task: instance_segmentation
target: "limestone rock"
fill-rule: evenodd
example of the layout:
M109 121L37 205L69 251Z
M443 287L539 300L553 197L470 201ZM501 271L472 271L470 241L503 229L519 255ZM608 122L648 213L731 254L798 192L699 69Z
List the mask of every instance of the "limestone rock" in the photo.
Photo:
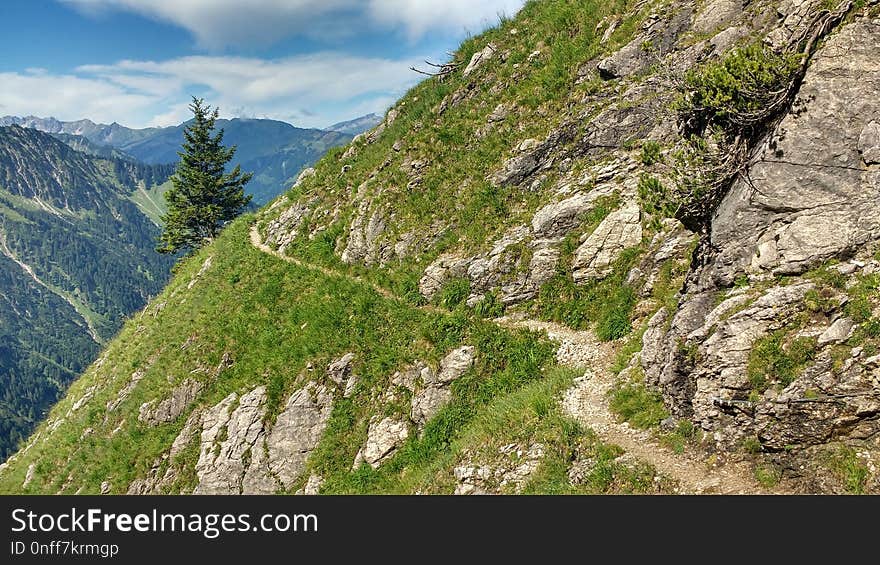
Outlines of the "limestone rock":
M196 472L199 482L193 494L240 494L242 490L242 481L247 470L245 463L245 453L252 453L263 433L262 422L265 410L266 388L261 386L239 398L234 392L204 414L199 458L196 464Z
M362 453L363 460L374 468L378 468L380 464L397 450L409 436L409 425L405 422L389 417L379 420L375 417L372 421L369 428L367 441Z
M295 203L281 213L278 218L268 223L264 230L263 238L265 244L275 248L284 253L286 249L299 234L299 230L310 212L310 204Z
M443 383L448 383L460 377L473 366L475 359L475 348L472 346L463 346L454 350L441 360L437 378L438 382Z
M841 343L847 340L852 334L856 325L850 318L839 318L828 328L820 335L817 342L819 346L831 344Z
M605 185L586 192L579 192L559 202L547 205L537 211L532 220L532 228L536 238L557 238L578 227L581 223L582 216L592 210L598 198L610 195L615 187L611 185Z
M173 421L179 417L197 398L205 386L203 382L194 379L188 378L172 390L168 397L160 401L151 401L140 405L138 420L148 425L155 426Z
M371 211L369 200L363 200L359 206L356 214L350 226L349 235L346 246L341 255L342 261L348 264L355 264L361 262L368 266L383 262L389 258L384 254L391 248L383 248L380 244L380 238L388 228L387 219L384 211L380 209Z
M880 164L880 121L871 121L861 132L858 143L858 148L864 162L869 165L874 164Z
M602 278L611 273L611 265L623 250L637 245L641 242L642 230L640 219L640 210L637 204L629 204L609 215L596 229L576 251L572 271L575 282L581 284L592 278Z
M448 403L452 396L452 394L448 387L432 386L428 386L413 395L411 403L411 419L421 428L440 411L440 409Z
M353 361L355 357L354 353L348 353L340 358L330 363L327 368L327 374L330 379L338 385L343 388L345 398L352 394L357 382L357 377L352 374L352 369Z
M701 33L709 32L729 23L742 14L743 8L743 0L714 0L697 14L693 27L694 31Z
M498 49L496 45L490 42L485 48L479 51L474 54L463 72L463 76L467 77L481 66L494 57Z
M880 24L877 20L857 19L830 36L814 57L798 96L802 103L801 111L787 115L779 125L778 132L763 146L750 167L746 181L737 182L722 202L712 221L712 247L719 250L705 275L723 285L729 285L743 271L793 275L802 273L832 257L845 256L862 245L880 238L880 180L863 170L865 150L871 156L872 122L880 122Z
M302 475L308 457L317 446L322 436L333 408L333 398L328 389L310 382L307 386L291 395L283 410L278 416L274 427L266 439L269 471L287 488Z

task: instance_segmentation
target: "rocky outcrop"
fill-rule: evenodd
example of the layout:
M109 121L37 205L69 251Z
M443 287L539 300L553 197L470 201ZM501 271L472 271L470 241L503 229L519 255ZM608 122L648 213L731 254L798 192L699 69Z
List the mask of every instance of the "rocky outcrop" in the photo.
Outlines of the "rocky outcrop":
M288 488L298 479L304 470L306 461L311 453L317 446L325 429L333 407L333 397L327 388L310 383L306 387L295 393L290 397L284 409L278 416L275 424L266 440L266 449L268 453L268 464L270 473L279 480L283 487Z
M192 379L187 379L179 385L173 389L168 397L160 401L151 401L140 405L138 420L148 425L153 426L173 421L179 417L198 397L205 386L203 382Z
M498 47L492 43L488 43L486 47L474 54L463 72L463 76L468 76L494 57L498 51Z
M591 279L602 278L608 275L611 271L611 265L623 250L638 245L642 238L641 213L638 204L630 204L612 213L607 217L575 252L572 274L576 283L582 284Z
M803 102L801 110L786 117L760 150L750 168L747 179L737 183L722 203L712 222L712 246L720 250L709 273L720 285L728 285L743 271L793 275L802 273L825 260L835 257L845 257L867 242L880 238L880 173L866 168L860 141L880 115L880 64L876 47L880 42L880 22L861 20L848 25L828 39L827 43L815 56L797 98Z
M264 229L264 242L271 247L278 249L280 253L284 253L286 249L299 235L300 228L304 223L311 211L311 204L303 204L295 203L280 214L276 219L269 222Z
M711 219L710 239L700 249L687 292L675 314L662 311L652 319L644 335L641 360L649 382L658 385L676 416L694 419L722 449L735 449L746 437L757 437L765 449L805 448L841 439L858 440L876 435L878 391L875 370L859 348L846 345L859 328L844 311L845 287L854 285L865 260L838 265L837 271L849 280L820 315L807 311L806 293L816 291L813 281L798 279L776 287L769 284L774 276L797 277L831 259L844 260L867 251L880 237L880 178L874 160L880 105L880 21L860 17L830 36L814 57L797 96L796 110L785 116L757 150L743 179L735 183ZM803 370L786 380L757 388L747 377L756 342L771 335L784 336L782 356L794 339L807 340L815 350L806 360ZM802 32L816 3L805 1L786 4L785 22L767 40L778 47ZM730 292L731 285L748 277L751 285ZM848 346L853 350L841 361L840 356Z
M631 76L646 69L655 62L658 53L668 53L680 34L690 28L692 13L691 9L684 7L676 10L670 18L662 18L658 15L652 15L642 25L642 33L614 54L600 61L597 68L602 78L611 79Z
M362 451L358 453L354 466L358 466L360 461L364 461L374 468L378 468L381 463L394 454L399 447L404 443L409 436L409 426L407 422L389 417L381 419L374 417L370 423L366 444Z
M266 387L259 387L240 397L234 392L205 413L202 419L202 430L200 438L200 455L195 468L199 482L193 494L238 494L243 492L243 481L248 468L248 464L264 434L262 422L265 413Z
M387 228L386 214L380 209L371 210L371 201L365 199L359 206L350 227L346 246L341 255L342 261L349 264L363 263L368 266L387 261L390 255L391 248L387 244L382 246L380 238Z

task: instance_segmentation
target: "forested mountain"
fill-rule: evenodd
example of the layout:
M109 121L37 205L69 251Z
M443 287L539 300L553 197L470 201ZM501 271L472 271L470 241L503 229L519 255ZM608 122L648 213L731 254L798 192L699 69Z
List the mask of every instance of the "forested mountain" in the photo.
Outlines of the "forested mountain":
M117 158L101 158L78 152L51 135L35 130L13 126L0 128L0 328L0 457L4 457L27 433L84 367L93 361L101 345L117 332L125 316L140 308L165 285L172 260L154 252L159 228L135 202L148 190L166 182L174 166L151 166Z

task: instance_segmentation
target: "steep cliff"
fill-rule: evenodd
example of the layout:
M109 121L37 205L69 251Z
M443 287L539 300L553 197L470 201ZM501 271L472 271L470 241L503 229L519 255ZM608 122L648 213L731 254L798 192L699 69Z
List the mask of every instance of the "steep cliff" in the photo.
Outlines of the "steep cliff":
M872 0L571 2L530 2L516 18L464 43L451 61L396 103L379 126L326 157L269 207L232 225L218 241L184 264L167 290L125 329L0 474L2 490L38 492L373 492L468 493L493 492L876 492L880 406L880 260L878 253L880 194L880 6Z

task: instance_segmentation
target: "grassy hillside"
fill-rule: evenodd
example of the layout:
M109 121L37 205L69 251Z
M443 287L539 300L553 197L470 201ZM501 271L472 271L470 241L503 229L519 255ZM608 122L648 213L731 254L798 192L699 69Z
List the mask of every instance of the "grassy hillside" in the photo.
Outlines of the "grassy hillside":
M501 328L483 317L500 314L498 309L471 310L462 304L468 294L449 290L434 308L419 296L416 283L427 262L456 245L479 250L510 225L527 220L547 199L547 192L497 185L486 178L524 139L545 137L578 99L599 92L600 79L579 80L580 66L628 41L644 13L629 13L602 44L597 25L612 14L628 14L628 3L554 1L529 3L517 18L464 43L454 58L461 66L448 79L422 82L396 105L397 120L376 137L362 136L343 160L344 148L333 150L316 165L317 172L287 195L288 200L318 201L313 218L332 208L336 221L310 239L307 230L286 249L287 255L330 269L327 273L291 264L257 251L247 242L250 223L264 227L284 210L284 205L258 217L241 218L214 243L183 263L168 288L131 321L57 406L33 438L0 475L3 492L99 492L124 492L134 479L173 467L176 479L163 490L188 493L197 483L198 441L168 458L168 449L194 410L191 406L172 422L151 428L138 421L139 406L164 397L185 378L198 378L205 386L195 405L210 408L232 392L242 393L264 384L268 390L266 421L272 421L287 398L306 383L311 372L347 352L355 353L359 385L354 396L336 401L327 428L308 462L309 473L323 477L322 492L448 492L455 484L454 468L477 457L498 457L508 445L539 446L538 469L526 484L506 488L538 492L644 492L666 487L651 468L619 461L620 449L608 446L561 412L556 401L578 372L555 365L552 346L540 334ZM476 366L452 385L453 400L379 468L352 466L373 415L405 414L409 397L382 400L394 374L417 361L435 365L449 351L464 344L476 346ZM351 197L366 180L370 190L386 189L376 200L394 207L395 233L419 229L434 239L426 253L372 269L340 263L335 248L354 212ZM460 76L465 64L491 41L501 58L467 78ZM474 134L501 103L515 107L515 113L479 137ZM575 487L566 476L573 460L581 458L600 462ZM423 159L430 163L417 185L409 185L404 163ZM437 113L443 100L465 89L467 102ZM551 187L561 174L550 170L540 186ZM373 282L391 290L388 295L375 292ZM371 284L355 282L355 275L364 276ZM220 371L224 357L233 363Z
M247 230L254 218L244 217L227 229L219 240L182 264L170 285L145 311L131 319L97 362L68 392L33 438L31 445L12 460L0 479L2 492L98 492L106 480L113 492L124 492L132 479L144 476L180 431L189 413L158 427L143 426L136 417L140 404L163 396L182 379L192 374L207 383L199 403L213 405L232 392L264 384L268 390L267 419L272 419L291 392L303 384L302 376L346 352L355 353L360 381L355 396L336 403L326 432L308 467L326 477L325 492L410 492L419 489L441 492L450 479L457 452L522 437L548 443L546 481L554 482L554 468L578 449L598 450L609 460L605 479L597 478L588 489L642 490L653 487L648 468L638 473L612 461L612 451L556 412L551 399L573 376L571 372L552 366L552 348L535 333L500 331L495 325L458 313L441 313L414 308L399 300L382 296L365 284L287 263L258 251L248 243ZM464 342L476 345L478 364L454 386L454 399L426 428L422 437L412 437L389 464L377 471L367 467L350 472L369 415L376 409L376 392L386 389L393 372L419 359L433 364L451 349ZM184 470L168 492L187 492L195 486L193 468L198 452L189 447L170 463ZM114 410L106 410L130 381L133 372L142 374L137 386ZM210 376L225 356L234 362L215 379ZM32 463L31 480L21 489Z
M714 446L713 421L694 417L692 372L714 370L703 356L718 326L734 335L744 313L793 293L798 278L753 272L697 295L684 282L712 259L706 245L714 200L692 215L681 195L673 191L704 181L712 171L709 148L725 141L723 130L685 140L679 131L695 92L756 107L727 75L759 68L770 86L787 78L787 60L761 48L737 49L784 27L773 2L751 3L716 21L708 2L543 0L528 2L517 17L466 41L439 74L408 91L375 129L328 153L283 196L258 213L238 219L214 242L181 263L169 287L128 324L0 473L1 492L315 492L327 493L622 492L765 492L783 485L784 454L764 450L759 440ZM753 348L793 373L810 364L812 352L785 351L781 337ZM763 390L745 399L697 407L715 416L729 409L734 432ZM764 321L789 315L780 309L754 312ZM446 381L439 376L458 362L461 369ZM428 417L418 411L439 399ZM695 309L710 319L694 324ZM833 470L822 476L839 483Z

